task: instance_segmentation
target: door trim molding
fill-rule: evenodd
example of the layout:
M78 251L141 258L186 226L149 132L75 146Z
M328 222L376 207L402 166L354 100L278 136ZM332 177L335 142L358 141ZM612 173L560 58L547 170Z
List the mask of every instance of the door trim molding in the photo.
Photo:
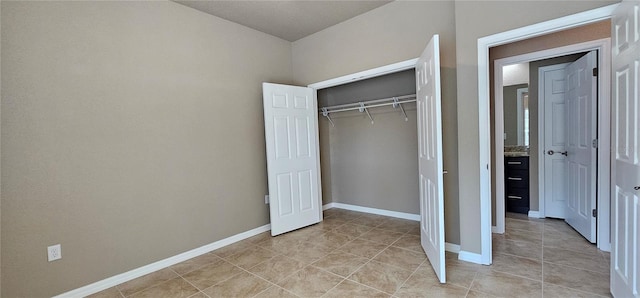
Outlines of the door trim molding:
M502 67L513 64L523 63L550 58L595 50L599 51L598 61L601 66L603 74L610 73L610 61L605 59L610 53L610 38L605 38L529 53L495 60L494 65L495 113L495 135L499 137L504 131L504 120L502 82L503 75ZM496 200L496 226L492 227L492 233L504 233L505 229L504 216L505 212L504 197L504 166L497 162L495 170L496 182L495 196ZM545 201L540 199L544 191L544 156L542 148L543 143L544 121L538 120L538 136L539 154L538 158L539 200L539 206L536 217L545 218ZM609 124L609 114L610 104L603 101L598 101L598 109L604 111L598 117L599 121L605 121L602 131L599 126L599 135L610 135ZM610 81L605 80L599 80L600 98L609 100ZM504 140L495 137L495 153L494 157L497 161L504 154ZM609 177L609 167L599 167L599 176ZM538 119L543 119L545 109L538 107ZM608 207L605 214L599 215L600 218L608 220ZM608 235L608 230L604 225L602 231L603 235ZM598 183L610 183L605 177L604 181L599 179ZM608 142L611 138L606 138L607 143L601 145L608 149ZM599 191L598 197L609 195ZM539 84L538 95L540 96L542 84ZM546 66L539 69L549 68L553 66Z
M550 33L568 29L611 18L614 10L619 4L613 4L607 6L543 22L480 38L477 42L478 62L478 107L479 159L478 168L480 188L480 199L481 263L486 264L491 264L492 257L491 236L491 171L489 167L491 163L491 121L489 115L489 48Z
M502 106L503 102L502 85L502 67L507 65L528 62L589 51L598 50L599 75L605 75L611 72L610 52L611 38L604 38L546 50L495 60L494 81L495 91L495 132L497 137L503 131L504 121ZM598 150L597 182L599 186L597 191L598 205L598 239L609 239L609 209L610 196L609 192L610 160L607 150ZM610 80L602 79L598 81L598 131L600 148L609 148L610 140L610 92L611 84ZM539 206L536 217L545 218L544 181L544 120L544 108L539 103L538 112L538 199ZM492 227L493 233L504 233L505 229L504 180L504 166L497 162L495 170L496 180L496 226ZM504 141L500 138L495 138L495 156L496 160L504 154ZM610 241L598 241L597 246L600 250L610 251ZM548 70L564 63L542 67L538 71L539 77L543 70ZM540 101L543 88L542 80L539 79L538 92Z

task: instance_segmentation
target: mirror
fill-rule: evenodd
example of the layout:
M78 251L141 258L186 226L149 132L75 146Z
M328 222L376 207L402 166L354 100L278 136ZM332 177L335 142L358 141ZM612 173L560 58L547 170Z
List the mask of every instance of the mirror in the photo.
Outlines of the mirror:
M504 132L504 146L529 146L529 113L528 84L517 84L519 85L503 86Z

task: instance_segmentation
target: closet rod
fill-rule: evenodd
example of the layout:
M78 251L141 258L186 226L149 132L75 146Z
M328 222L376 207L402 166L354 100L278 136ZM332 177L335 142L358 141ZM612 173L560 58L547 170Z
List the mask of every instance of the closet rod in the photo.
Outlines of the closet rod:
M408 95L378 99L360 102L348 104L337 105L326 107L320 108L319 111L324 113L341 112L343 111L358 110L362 108L361 103L365 105L364 108L377 107L389 105L400 104L404 103L415 102L416 94L410 94ZM411 100L403 100L405 99L409 99L414 98ZM377 104L379 103L385 103L383 104Z
M366 105L363 107L360 106L348 108L344 108L332 110L329 110L330 107L328 107L326 113L331 113L348 111L365 109L377 107L387 106L397 104L402 104L407 103L416 102L416 99L412 99L410 100L406 100L395 102L392 101L390 102L378 104ZM321 112L323 112L322 109Z

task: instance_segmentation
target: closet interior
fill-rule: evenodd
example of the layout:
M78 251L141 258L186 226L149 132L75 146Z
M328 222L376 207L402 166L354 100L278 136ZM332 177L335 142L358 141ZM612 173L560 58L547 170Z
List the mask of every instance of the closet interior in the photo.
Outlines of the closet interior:
M419 214L418 157L418 150L415 93L415 69L407 70L328 88L317 90L319 114L320 151L323 205L331 202L415 214Z

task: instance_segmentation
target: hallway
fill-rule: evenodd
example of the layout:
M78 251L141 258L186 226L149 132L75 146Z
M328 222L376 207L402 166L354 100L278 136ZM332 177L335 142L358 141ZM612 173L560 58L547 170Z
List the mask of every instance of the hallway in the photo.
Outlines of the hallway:
M545 219L530 218L523 214L507 213L505 235L493 234L493 263L490 267L492 271L501 272L536 280L542 281L544 297L596 297L601 296L610 297L609 290L609 253L598 250L595 245L588 242L572 228L562 220L549 218Z

